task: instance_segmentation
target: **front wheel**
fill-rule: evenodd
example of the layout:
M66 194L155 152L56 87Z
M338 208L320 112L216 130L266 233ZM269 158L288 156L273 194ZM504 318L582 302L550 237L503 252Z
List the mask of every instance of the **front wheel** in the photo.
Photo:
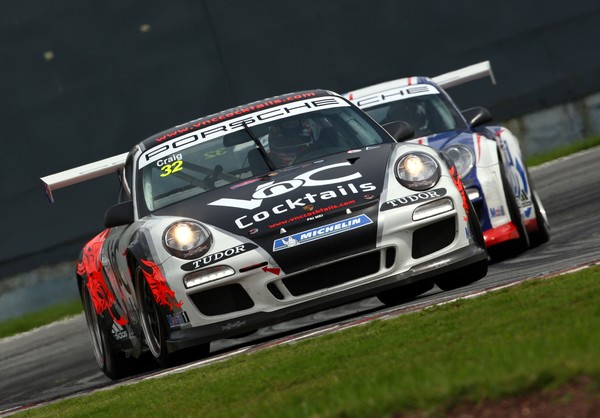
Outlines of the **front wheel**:
M136 296L138 305L140 312L140 319L146 343L152 355L161 368L179 365L188 362L193 361L206 356L209 352L210 345L206 344L196 347L180 350L174 353L169 353L166 342L168 335L168 326L155 299L151 289L144 275L142 270L139 266L136 271Z
M169 354L166 346L167 328L161 315L159 307L154 298L154 296L147 281L144 276L142 269L139 266L136 271L136 298L140 313L140 320L147 345L152 355L161 367L167 367L169 364Z

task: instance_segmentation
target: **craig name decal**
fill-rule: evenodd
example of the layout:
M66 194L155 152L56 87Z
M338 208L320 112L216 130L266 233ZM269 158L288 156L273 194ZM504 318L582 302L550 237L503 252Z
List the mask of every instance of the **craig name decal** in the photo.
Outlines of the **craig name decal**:
M381 207L381 211L389 210L414 204L423 202L445 196L446 194L446 188L440 188L435 190L425 191L421 192L399 198L384 202Z
M373 221L366 215L363 214L358 216L301 232L282 238L276 239L273 244L273 251L283 250L334 235L342 233L371 224Z

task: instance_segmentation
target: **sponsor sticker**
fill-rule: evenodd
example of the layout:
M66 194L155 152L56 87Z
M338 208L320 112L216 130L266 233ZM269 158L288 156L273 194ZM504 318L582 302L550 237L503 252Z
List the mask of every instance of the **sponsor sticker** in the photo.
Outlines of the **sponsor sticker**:
M242 327L246 325L246 321L244 320L239 320L237 321L232 323L228 323L224 325L221 326L221 329L225 331Z
M439 92L433 85L427 84L417 84L415 85L396 87L386 90L382 92L361 98L354 101L357 106L362 109L368 108L379 104L401 100L424 95L439 94Z
M288 103L258 111L199 129L190 134L179 136L172 140L150 149L144 152L139 159L138 164L140 169L147 165L167 158L197 144L234 132L245 129L244 126L255 126L298 115L324 109L349 106L347 102L340 98L332 96L314 97L309 99Z
M208 204L212 206L219 206L240 209L252 212L235 219L234 222L239 229L245 229L268 219L274 215L278 216L286 212L296 213L300 209L304 209L309 205L319 204L346 196L357 195L362 193L375 191L376 187L370 182L362 183L358 181L363 175L359 172L352 172L343 176L333 174L329 177L327 173L335 169L344 168L353 166L350 162L344 162L328 165L324 165L302 173L291 179L274 182L261 183L256 188L250 199L226 198L221 198ZM303 196L293 199L284 199L286 194L306 188L307 189ZM327 189L316 192L312 192L307 188L331 186ZM276 201L275 205L265 208L262 203L266 201L267 203Z
M490 216L493 217L505 216L505 210L503 206L501 206L497 208L490 208Z
M240 245L207 255L191 262L185 264L181 266L181 269L185 271L191 271L208 266L215 263L234 257L238 255L254 249L258 248L258 246L254 244L250 243L240 244Z
M114 338L114 339L118 341L129 337L128 331L124 329L121 325L114 321L111 330L111 332Z
M445 196L447 192L445 188L441 188L433 190L425 191L402 197L387 201L383 203L380 209L383 211L398 208L436 199Z
M189 317L186 311L171 314L167 314L167 320L169 324L170 328L174 328L190 322Z
M275 240L273 244L273 251L278 251L287 249L307 243L350 231L370 224L373 222L367 215L361 215L346 219L319 227L311 229L281 238Z

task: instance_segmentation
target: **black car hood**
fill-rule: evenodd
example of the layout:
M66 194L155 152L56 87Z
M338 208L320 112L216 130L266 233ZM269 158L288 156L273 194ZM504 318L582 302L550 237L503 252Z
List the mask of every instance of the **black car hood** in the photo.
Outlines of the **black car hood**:
M302 268L309 264L375 248L377 233L377 204L384 185L386 171L393 144L382 144L376 146L340 153L273 172L268 175L251 179L220 188L160 210L154 214L187 217L218 227L235 235L247 237L269 252L281 267L288 272Z

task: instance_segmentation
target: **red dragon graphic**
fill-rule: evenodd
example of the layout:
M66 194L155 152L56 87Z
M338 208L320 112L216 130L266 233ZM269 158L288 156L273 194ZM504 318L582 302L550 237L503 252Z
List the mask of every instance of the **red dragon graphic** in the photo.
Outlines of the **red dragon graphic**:
M469 213L469 207L466 193L464 187L457 170L453 164L449 170L455 185L460 193L463 201L463 207L465 211L466 215L470 214ZM468 217L465 215L464 220L468 222Z
M87 277L86 286L89 292L97 315L101 315L104 311L108 311L114 322L122 326L128 324L128 319L123 315L117 319L112 308L114 304L115 298L105 282L100 261L100 253L104 242L109 232L107 228L87 243L83 249L81 259L78 263L77 268L77 274L82 277Z
M161 306L168 307L171 311L182 306L183 302L181 301L177 301L173 290L171 290L159 268L155 263L149 260L143 260L142 258L141 263L150 268L151 272L147 272L144 268L142 271L147 281L154 296L155 301Z

